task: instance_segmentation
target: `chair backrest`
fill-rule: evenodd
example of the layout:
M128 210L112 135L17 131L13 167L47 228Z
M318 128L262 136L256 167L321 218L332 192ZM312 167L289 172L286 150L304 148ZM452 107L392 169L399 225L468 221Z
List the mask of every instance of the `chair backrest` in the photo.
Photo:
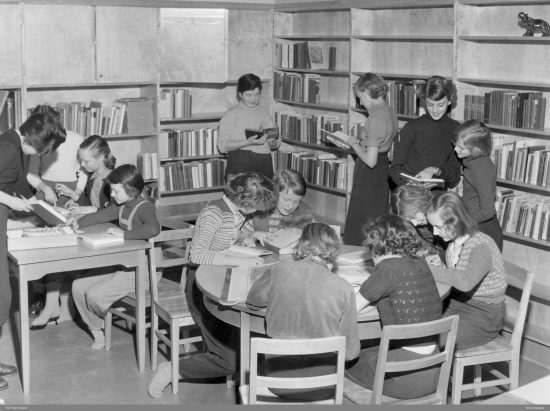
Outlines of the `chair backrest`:
M193 234L194 226L189 224L188 228L161 231L158 235L148 240L151 246L148 253L149 259L149 276L151 288L151 295L154 301L158 299L158 280L157 271L169 267L182 266L180 282L180 288L184 291L187 274L187 270L189 262L189 255L190 243Z
M508 261L504 262L507 284L508 282L507 297L515 299L517 294L510 292L512 287L521 290L521 296L519 300L519 304L517 313L512 332L511 342L512 348L515 354L519 355L528 306L535 274Z
M371 404L381 404L384 379L386 373L417 370L440 364L440 370L437 388L434 394L418 400L419 402L430 401L430 397L443 404L446 403L447 393L459 319L458 315L452 315L441 319L422 323L399 325L390 325L383 328L377 363L371 400ZM442 335L446 335L443 351L417 359L404 361L388 361L388 352L391 341L411 339ZM411 399L410 404L416 401Z
M277 398L268 388L283 389L305 389L331 387L335 388L334 398L321 401L312 401L311 404L343 404L343 390L345 355L345 336L330 337L309 339L272 339L255 337L251 339L249 404L273 404L273 402L258 399L258 396ZM323 353L336 353L337 357L335 373L318 376L293 378L258 376L258 354L278 355L282 356L289 355L311 355Z

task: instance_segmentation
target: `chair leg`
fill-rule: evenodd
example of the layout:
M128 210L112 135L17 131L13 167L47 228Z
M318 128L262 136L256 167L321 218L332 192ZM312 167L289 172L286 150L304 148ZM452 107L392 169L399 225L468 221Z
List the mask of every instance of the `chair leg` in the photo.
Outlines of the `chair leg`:
M474 382L477 386L482 380L482 366L480 365L474 365ZM476 396L476 397L481 395L481 388L476 386L474 389L474 396Z
M464 369L461 363L460 366L457 361L454 361L453 367L452 382L452 391L451 404L460 404L461 402L462 389L463 379L463 373Z
M151 327L150 331L151 335L151 366L152 370L156 370L158 362L158 339L157 335L158 325L158 317L154 311L154 307L151 307Z
M190 331L189 327L184 327L182 331L182 339L188 339L190 336ZM183 344L184 348L183 352L186 353L187 353L190 351L191 347L191 343L187 342Z
M104 321L105 341L105 348L106 350L110 350L111 346L112 326L112 312L108 311L105 316Z
M226 389L231 389L235 387L235 376L233 375L229 375L227 376L226 377Z
M514 389L518 388L519 384L519 367L520 363L519 358L511 358L513 359L509 361L509 370L511 382L510 387L510 389Z
M172 378L172 390L173 394L177 394L179 387L179 332L179 328L175 322L176 321L172 321L170 325L170 330L171 338L170 336L171 344L170 348L171 350L171 354Z

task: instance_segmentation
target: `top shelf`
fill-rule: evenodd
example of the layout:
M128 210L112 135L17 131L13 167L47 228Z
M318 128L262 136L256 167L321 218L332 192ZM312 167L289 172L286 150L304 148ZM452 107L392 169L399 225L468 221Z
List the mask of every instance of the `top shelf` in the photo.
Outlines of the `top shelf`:
M486 43L509 43L532 44L550 44L550 37L529 37L507 36L459 36L460 40L475 42Z
M544 5L548 4L548 0L464 0L458 2L461 4L475 6L495 6L500 5L504 6L523 5Z
M354 35L353 37L354 39L374 41L387 42L447 42L451 43L453 40L453 36L436 36L424 35L420 36L410 35L392 35L388 36L378 35Z
M497 79L475 78L458 77L457 80L461 82L466 83L482 85L499 85L504 87L513 88L520 88L538 90L550 90L550 83L536 82L528 82L516 80L501 80Z
M333 35L319 34L317 35L281 35L273 36L277 39L284 40L301 40L322 41L349 41L351 36L345 35Z

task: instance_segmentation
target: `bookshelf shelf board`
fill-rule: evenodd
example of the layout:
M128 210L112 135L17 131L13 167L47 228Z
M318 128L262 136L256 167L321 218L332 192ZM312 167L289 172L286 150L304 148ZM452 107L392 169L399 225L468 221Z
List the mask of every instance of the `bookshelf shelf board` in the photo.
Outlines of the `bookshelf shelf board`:
M453 43L453 36L425 36L403 35L386 36L372 35L361 35L357 36L353 36L354 39L363 40L373 41L388 42L444 42Z
M216 158L225 158L225 155L221 154L215 154L213 155L189 156L179 157L174 157L164 158L160 159L160 162L163 163L177 161L185 161L200 160Z
M550 194L550 187L538 186L530 184L517 181L501 179L502 178L497 178L497 185L503 187L510 188L527 192L537 194L546 195Z
M376 10L385 9L403 9L426 8L453 8L453 1L449 0L424 0L420 1L414 0L372 0L365 4L367 2L360 0L350 1L354 7L362 9Z
M321 145L317 144L310 143L289 139L284 139L283 137L282 141L289 144L299 147L311 149L324 151L340 155L355 154L350 150L348 150L332 146Z
M238 79L229 79L231 80L217 81L195 82L160 82L160 88L166 88L189 87L194 87L209 88L207 87L216 88L222 88L228 86L236 86L238 82ZM263 79L260 79L262 83L266 83L270 82L270 79L261 78Z
M275 68L276 71L290 72L310 74L317 74L322 76L345 77L349 77L349 72L345 71L322 70L301 69L287 68Z
M546 44L550 44L550 37L529 37L507 36L459 36L460 41L461 40L473 42L488 43L511 43Z
M114 83L82 83L60 84L39 84L41 85L33 84L27 85L27 90L30 91L38 90L57 89L86 89L109 88L131 88L152 86L156 87L156 83L152 82L129 82L121 83L118 82Z
M536 248L543 250L550 251L550 242L546 241L539 240L535 240L528 237L518 235L513 233L503 232L503 236L505 240L517 243L531 247Z
M160 123L164 125L166 124L189 123L200 122L219 121L224 113L218 112L216 113L208 113L196 114L190 117L185 118L181 118L161 119Z
M510 5L535 5L542 4L540 5L548 4L547 0L465 0L459 2L462 4L476 6L488 6L503 5L501 6Z
M307 188L325 192L327 193L334 194L341 196L345 196L347 195L346 190L339 189L322 186L314 184L308 182L307 184Z
M542 130L531 129L519 128L515 128L502 126L486 123L487 127L488 127L492 130L504 132L516 135L528 136L543 139L550 139L550 130L546 129Z
M349 41L351 36L343 35L326 35L320 34L318 35L301 35L275 36L276 39L285 40L308 41L306 40L317 41Z
M355 108L350 108L350 110L364 115L368 116L368 111L367 109Z
M216 186L212 187L208 187L188 189L182 190L164 191L160 193L161 197L165 197L178 195L185 194L189 194L206 193L211 192L222 191L224 188L224 186Z
M401 114L398 113L397 115L398 119L403 120L409 121L410 120L416 119L418 116L413 115L409 115Z
M275 3L274 10L280 12L296 13L312 11L312 12L327 11L348 11L350 7L343 7L339 2L322 0L320 1L313 1L305 3L301 2L297 2L280 4Z
M309 108L317 110L324 110L340 112L348 112L348 105L339 104L317 103L309 103L299 102L287 100L275 100L276 102L284 104L291 105L299 107Z
M132 133L112 134L102 135L103 138L108 139L128 139L141 138L153 136L157 134L157 132L153 130L149 131L137 132Z
M504 87L513 88L520 88L538 90L542 90L546 89L550 90L550 83L546 82L539 82L533 81L529 82L514 80L507 80L480 78L462 77L458 77L457 80L461 82L480 85L496 85Z
M406 74L390 73L376 73L381 76L386 80L390 79L411 80L425 80L430 76L429 74L423 75ZM364 72L352 72L353 75L355 75L359 76L365 74Z

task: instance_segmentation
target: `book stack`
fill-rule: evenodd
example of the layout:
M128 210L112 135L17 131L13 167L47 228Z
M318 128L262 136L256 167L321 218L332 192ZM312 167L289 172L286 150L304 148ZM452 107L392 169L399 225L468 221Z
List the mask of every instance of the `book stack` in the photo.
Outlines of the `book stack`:
M411 116L418 116L420 107L421 107L418 91L420 86L425 83L425 80L414 80L412 81L388 81L389 90L387 95L389 105L395 109L397 114Z
M225 159L215 158L203 161L180 162L170 162L162 164L159 174L159 189L163 192L216 187L223 186L224 182L225 164Z
M143 97L139 97L135 98L125 98L116 100L116 102L125 105L125 118L123 118L123 122L125 122L125 128L129 133L133 133L143 131L149 131L154 130L154 113L153 109L154 103L152 99Z
M486 123L505 127L531 129L543 130L545 122L546 102L542 92L519 92L515 90L493 90L486 93L482 96L470 95L465 95L464 106L465 120L474 119L481 120Z
M137 158L136 165L138 169L144 180L153 180L158 178L158 153L154 152L155 153L138 153Z
M77 245L78 241L76 232L70 226L54 226L54 227L28 228L7 230L7 243L9 252L10 251L46 248L73 246Z
M161 159L183 157L189 157L213 155L220 154L217 147L218 139L218 129L208 128L201 128L196 130L190 129L185 130L177 129L163 129L159 136L159 155Z
M344 122L338 115L310 115L279 112L274 113L276 123L280 129L280 138L313 144L324 144L322 129L331 132L342 131L344 128Z
M171 88L167 89L162 89L160 93L159 110L159 115L161 119L188 118L192 116L192 97L191 93L188 89L180 88Z

